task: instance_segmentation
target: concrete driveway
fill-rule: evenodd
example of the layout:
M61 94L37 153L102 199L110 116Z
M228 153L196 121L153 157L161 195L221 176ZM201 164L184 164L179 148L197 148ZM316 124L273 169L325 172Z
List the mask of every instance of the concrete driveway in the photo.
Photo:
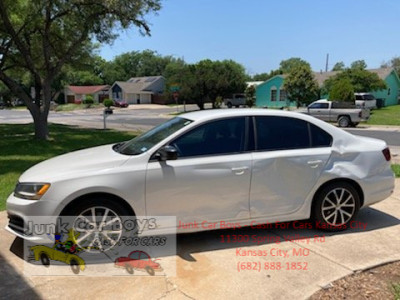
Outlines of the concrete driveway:
M120 276L27 276L24 272L24 262L21 258L22 242L3 229L7 222L6 212L0 212L0 255L1 269L0 294L6 299L15 299L23 297L31 299L66 299L95 297L99 299L117 298L122 299L142 298L151 299L221 299L225 298L282 299L305 299L321 288L328 287L331 282L355 272L400 259L400 180L396 179L397 188L390 198L369 208L361 210L352 229L337 233L325 233L320 231L295 229L293 224L287 229L258 229L244 228L237 230L223 230L181 235L177 239L177 254L161 259L165 271L159 276L132 276L125 272L121 272ZM258 244L253 242L227 242L227 237L234 235L264 237L269 237ZM269 254L265 257L253 256L241 256L250 251L264 251ZM281 270L271 270L272 262L281 264ZM169 268L176 265L176 273L169 275ZM246 270L247 263L251 263L251 270ZM302 252L303 256L297 256L293 254ZM295 239L285 242L285 238ZM222 236L226 240L222 244ZM297 267L300 262L301 270Z

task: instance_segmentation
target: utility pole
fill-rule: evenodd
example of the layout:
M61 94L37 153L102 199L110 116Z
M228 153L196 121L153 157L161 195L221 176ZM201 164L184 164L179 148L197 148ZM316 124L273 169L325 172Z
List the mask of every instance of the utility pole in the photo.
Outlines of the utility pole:
M325 72L328 72L329 56L329 52L326 57L326 63Z

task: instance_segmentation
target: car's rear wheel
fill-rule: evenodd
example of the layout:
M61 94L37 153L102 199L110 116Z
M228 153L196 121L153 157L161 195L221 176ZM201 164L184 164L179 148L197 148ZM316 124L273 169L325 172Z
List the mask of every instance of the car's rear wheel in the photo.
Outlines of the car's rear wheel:
M135 233L137 228L136 224L136 220L134 216L129 216L129 212L119 203L108 201L105 199L101 199L92 198L75 207L69 211L66 215L73 216L71 225L75 233L79 234L74 241L83 251L96 253L101 252L106 252L112 249L120 249L123 243L123 239ZM125 225L128 220L133 222L135 226L130 225L128 231Z
M50 260L47 254L43 253L40 255L40 259L43 266L48 267L50 266Z
M348 228L351 221L353 221L359 211L360 205L360 198L355 188L350 184L346 182L336 182L327 185L317 194L313 209L313 215L316 227L322 229L329 231L340 231Z
M230 102L228 102L227 105L228 108L232 108L232 103Z
M347 116L341 116L338 120L338 125L341 127L349 127L351 123L350 118Z

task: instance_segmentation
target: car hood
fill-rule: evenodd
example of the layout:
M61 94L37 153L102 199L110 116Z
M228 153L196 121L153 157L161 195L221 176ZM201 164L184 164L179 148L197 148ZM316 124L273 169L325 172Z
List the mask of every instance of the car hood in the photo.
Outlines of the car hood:
M88 172L103 172L121 165L125 163L130 157L116 152L112 149L112 145L101 146L69 153L52 158L42 162L30 168L22 174L19 180L21 182L51 182L61 177L72 176L76 175L78 172L82 176Z

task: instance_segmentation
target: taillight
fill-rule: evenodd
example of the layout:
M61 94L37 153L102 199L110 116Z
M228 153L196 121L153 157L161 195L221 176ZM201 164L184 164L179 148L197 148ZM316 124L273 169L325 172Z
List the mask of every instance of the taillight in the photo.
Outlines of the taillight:
M389 148L384 148L386 149L382 150L382 152L386 160L386 161L390 161L391 160L391 156Z

